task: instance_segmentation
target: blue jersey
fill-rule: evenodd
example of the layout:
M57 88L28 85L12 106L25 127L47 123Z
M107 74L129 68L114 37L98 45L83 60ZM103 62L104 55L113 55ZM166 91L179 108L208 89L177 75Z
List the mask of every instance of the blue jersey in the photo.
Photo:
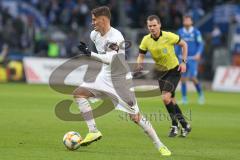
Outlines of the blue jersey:
M181 38L182 39L188 44L188 60L190 60L197 54L202 54L204 46L203 39L202 41L202 36L199 30L193 27L191 27L188 31L183 27L178 30L177 33ZM177 54L180 59L181 57L181 50L179 46L176 46L175 49Z

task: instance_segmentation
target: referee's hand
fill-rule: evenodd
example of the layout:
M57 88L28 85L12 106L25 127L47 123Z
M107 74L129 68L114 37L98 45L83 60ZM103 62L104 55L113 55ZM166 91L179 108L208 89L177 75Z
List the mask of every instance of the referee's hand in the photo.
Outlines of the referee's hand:
M180 73L185 73L186 71L186 63L184 63L182 62L179 66L178 71L182 72Z
M134 69L133 76L134 77L139 77L137 76L141 75L141 71L143 70L143 66L141 65L136 65L138 66Z
M143 66L140 64L138 64L136 68L135 67L134 72L141 72L143 70Z

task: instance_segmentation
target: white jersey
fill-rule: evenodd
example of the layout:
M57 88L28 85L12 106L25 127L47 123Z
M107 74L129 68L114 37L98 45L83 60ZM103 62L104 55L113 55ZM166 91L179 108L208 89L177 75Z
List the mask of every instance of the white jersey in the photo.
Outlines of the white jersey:
M118 98L112 101L116 101L115 105L118 109L131 113L136 113L139 111L137 105L128 107L128 101L129 103L133 98L135 102L135 96L130 96L129 94L124 94L124 90L126 91L128 90L127 86L123 87L116 85L124 81L118 81L118 79L122 79L120 77L126 73L122 72L124 74L120 74L114 72L116 68L116 66L114 70L112 65L118 65L114 62L115 63L111 63L115 60L113 59L114 55L118 54L125 55L125 49L123 45L121 44L124 44L124 39L120 31L112 27L111 27L109 31L103 36L101 36L100 32L94 31L92 31L90 37L93 42L95 45L98 53L96 53L92 52L91 56L100 60L104 63L103 64L102 68L95 81L96 82L90 83L86 83L84 82L79 86L88 88L96 97L100 97L102 96L98 93L104 93L111 96ZM113 45L118 48L110 49L109 50L109 45L110 45L113 44ZM123 92L118 90L117 92L115 88L123 88ZM129 97L134 97L129 100L123 100L123 99L129 99ZM118 105L121 100L122 104ZM113 86L113 82L114 80L115 84ZM125 96L127 95L127 98L123 97Z
M113 87L112 82L112 78L111 69L113 64L111 63L113 59L114 54L125 54L125 52L124 48L119 47L119 50L117 51L111 50L107 50L107 48L108 44L112 43L113 44L117 44L118 46L124 43L124 39L120 31L112 27L111 28L104 36L101 36L100 32L94 31L91 32L90 37L93 42L94 43L98 53L97 54L92 52L92 57L95 57L103 61L103 65L101 70L97 77L95 82L91 84L89 83L84 83L80 86L87 86L92 88L98 87L98 89L105 91L106 91L106 88L102 85L98 85L101 84L106 84L112 87Z
M104 36L101 36L100 32L94 31L92 31L90 37L94 44L95 44L98 54L105 54L103 55L99 55L99 58L104 62L102 70L99 75L100 76L103 78L108 78L111 77L111 63L113 59L114 54L125 54L125 50L123 47L119 47L119 50L117 51L111 50L111 51L107 49L108 45L111 44L115 44L118 46L119 46L124 43L124 39L120 31L112 27L111 28ZM103 57L104 56L103 60L101 57ZM105 79L107 80L109 79Z

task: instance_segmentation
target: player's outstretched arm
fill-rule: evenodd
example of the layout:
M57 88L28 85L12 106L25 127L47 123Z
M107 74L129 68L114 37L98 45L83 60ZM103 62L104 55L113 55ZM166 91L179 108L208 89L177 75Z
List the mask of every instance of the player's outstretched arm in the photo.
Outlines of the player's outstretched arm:
M110 64L110 63L112 60L113 55L117 53L117 51L115 50L109 50L104 53L99 54L91 51L90 50L87 45L84 42L80 42L78 46L77 47L80 52L80 54L93 57L94 59L98 61L106 64Z
M106 52L99 54L92 52L92 56L97 60L99 60L104 63L106 64L110 64L112 62L114 55L119 53L119 46L116 41L115 43L113 42L109 42L106 44L105 51Z
M96 60L106 64L110 64L112 60L114 54L118 54L117 53L116 51L109 51L111 52L107 51L105 53L97 54L99 53L91 52L91 56Z

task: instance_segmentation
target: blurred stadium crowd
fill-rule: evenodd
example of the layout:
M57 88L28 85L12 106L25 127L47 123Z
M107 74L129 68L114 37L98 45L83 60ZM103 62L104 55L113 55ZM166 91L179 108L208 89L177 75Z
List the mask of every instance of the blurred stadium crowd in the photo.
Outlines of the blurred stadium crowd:
M111 0L30 0L12 1L0 0L0 48L7 45L9 49L9 55L12 55L16 57L28 55L32 56L49 57L71 57L75 55L74 46L81 40L89 41L89 34L91 30L91 17L90 12L92 8L102 5L106 5L110 7L112 14L112 25L120 29L124 33L126 29L133 30L139 29L144 30L146 17L151 14L157 14L161 19L163 29L168 30L175 31L182 26L182 17L185 13L191 15L193 19L196 23L202 20L209 12L213 12L213 8L218 5L225 4L237 4L239 5L237 0L193 0L125 0L123 1ZM207 44L212 44L212 46L225 46L227 42L218 26L215 26L207 36L203 35ZM211 47L205 50L211 52ZM19 11L14 12L14 8ZM207 60L210 57L206 56ZM136 46L138 41L136 40Z
M120 5L123 5L122 12L125 12L127 18L123 20L127 27L134 28L141 28L145 26L145 20L147 15L155 13L160 16L163 28L170 30L177 30L181 25L182 14L188 13L193 16L194 21L197 21L206 14L205 13L211 10L214 5L223 3L225 1L198 0L194 1L188 0L126 0ZM115 0L97 0L93 1L89 0L23 0L17 3L25 2L37 9L46 19L49 25L64 29L68 33L66 41L72 40L75 31L78 31L79 27L85 28L89 28L91 24L90 10L95 7L101 5L107 5L111 8L112 16L112 26L122 26L119 13L118 11L119 1ZM39 30L33 23L33 18L35 17L21 15L14 17L10 14L9 10L1 5L0 8L0 43L7 43L11 49L14 49L22 51L28 51L34 47L34 53L36 53L43 49L47 50L49 43L51 44L51 39L48 37L41 37L42 33ZM67 55L63 53L59 55L65 56ZM67 49L69 44L65 44ZM39 45L40 38L42 42ZM66 52L71 55L69 51Z

